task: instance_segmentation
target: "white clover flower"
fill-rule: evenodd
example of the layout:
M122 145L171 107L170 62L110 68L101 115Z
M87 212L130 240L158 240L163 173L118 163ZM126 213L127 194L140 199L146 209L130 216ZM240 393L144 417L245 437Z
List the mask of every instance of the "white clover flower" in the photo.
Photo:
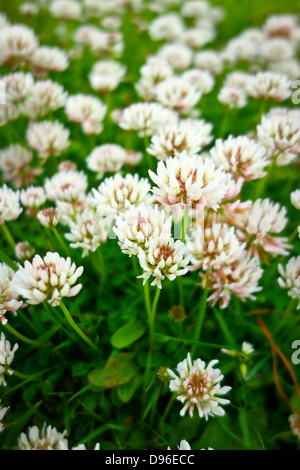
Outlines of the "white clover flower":
M117 31L121 29L122 24L122 20L120 17L111 15L106 17L101 20L101 26L105 29L109 30L110 31Z
M193 128L193 129L197 134L197 140L200 141L200 135L201 137L201 147L204 147L208 145L212 142L214 138L212 134L212 131L213 127L211 123L207 122L203 119L191 118L185 118L180 120L180 128L184 129L189 128Z
M50 178L45 179L45 190L47 197L50 201L61 201L73 203L78 199L84 195L88 187L87 176L84 172L80 171L60 171Z
M95 36L99 33L99 29L95 26L90 24L86 24L82 26L81 26L75 31L74 38L75 42L76 42L84 46L86 46L91 47Z
M200 418L205 417L206 421L210 417L219 416L223 416L225 412L222 406L230 403L230 400L222 398L221 397L230 391L232 387L226 386L220 386L220 383L224 377L219 369L214 369L214 366L220 361L216 360L210 361L206 366L205 362L200 359L192 360L189 352L187 358L176 366L179 376L169 369L167 371L171 378L169 386L170 390L178 395L177 400L185 404L180 412L180 416L184 416L187 410L192 418L195 407L198 412Z
M17 120L18 119L20 115L20 111L18 107L13 104L9 102L6 103L8 104L2 105L0 107L0 127L6 125L8 122Z
M270 156L276 159L276 165L281 166L286 165L295 160L300 151L300 118L298 114L292 111L280 114L270 114L262 117L261 123L257 128L257 135L259 140L266 148Z
M99 30L92 34L90 44L91 50L96 54L101 57L117 57L121 56L124 48L123 36L121 32L107 32Z
M202 158L197 155L190 157L187 153L182 153L176 157L167 159L166 161L159 161L157 168L157 175L149 169L149 174L151 178L158 187L153 188L153 192L158 202L162 204L170 205L178 203L192 205L193 207L197 204L201 204L209 208L217 210L228 189L225 174L221 168L216 169L214 164L211 160L207 159L203 162Z
M67 54L64 50L57 47L44 46L40 46L34 52L30 59L31 64L37 73L50 72L61 72L65 70L69 67L69 59Z
M285 100L290 97L292 93L291 88L291 81L287 76L280 74L272 72L267 71L265 72L259 72L255 75L249 78L247 85L247 93L252 97L258 99L262 98L266 100L269 99L280 102Z
M184 31L180 38L184 45L190 48L195 49L200 49L205 45L210 42L215 38L216 34L214 27L209 24L207 25L203 25L203 27L197 26L199 27L190 28Z
M33 120L35 120L46 115L48 112L55 111L60 108L65 106L67 95L63 88L60 84L56 83L51 80L42 80L35 83L30 92L21 106L21 113L29 117Z
M260 28L248 28L242 32L239 36L232 38L234 39L229 40L225 47L221 53L221 55L225 63L230 64L235 64L241 61L246 61L250 63L255 63L260 57L261 44L266 40L265 35Z
M213 75L208 71L206 70L194 69L190 69L182 74L182 78L187 80L202 94L206 94L210 92L213 88L215 84L215 80Z
M177 445L178 450L191 450L191 447L189 443L185 440L181 440L179 444L180 445ZM166 449L171 450L171 448L169 447Z
M215 75L219 75L223 70L224 65L222 57L220 53L216 51L212 50L204 50L195 54L194 63L195 67L202 70L208 70L211 74Z
M280 276L278 279L279 286L283 288L288 289L288 295L293 299L298 300L298 304L297 309L300 309L300 256L294 257L289 260L287 264L285 270L281 264L278 265L278 269Z
M234 137L231 135L225 140L217 139L214 147L210 151L211 157L217 168L222 167L225 171L230 173L236 181L240 177L247 181L261 178L266 175L265 168L269 163L266 153L266 149L255 141L245 136Z
M50 13L55 17L66 20L79 20L82 16L82 5L76 0L52 0L50 4L49 9Z
M231 264L240 258L245 247L245 243L243 244L240 242L235 232L235 227L231 227L226 224L216 223L209 227L203 228L200 224L195 228L187 238L187 250L191 256L191 263L197 267L204 270L211 269L217 270L224 266Z
M296 59L288 59L290 60L271 62L268 66L269 70L273 72L281 74L286 76L293 81L298 79L300 75L300 64L298 60Z
M105 116L107 110L107 106L103 104L101 100L93 96L89 95L81 94L70 96L67 100L65 109L68 119L73 122L77 122L82 124L82 129L85 134L98 134L102 132L103 126L102 122Z
M67 451L68 449L69 451L68 446L64 441L60 441L58 450ZM87 450L85 445L84 444L80 444L77 446L72 448L71 450L74 451L80 451ZM98 442L95 446L94 450L100 450L100 445Z
M120 62L112 60L103 60L95 63L89 76L90 83L92 88L99 92L106 93L115 90L124 77L126 73L126 67L121 64Z
M35 35L33 30L27 26L23 24L15 24L11 25L6 25L0 29L0 42L1 46L0 57L0 63L6 63L12 61L24 60L28 60L34 52L38 46L38 41Z
M7 384L5 379L4 374L7 373L12 376L13 372L9 367L13 361L14 359L14 355L19 346L17 345L19 344L14 344L13 348L11 347L11 343L7 340L4 334L5 333L1 333L0 342L0 385L6 386Z
M189 0L185 2L184 3L182 7L181 12L184 17L191 18L199 18L206 17L208 14L211 7L211 6L208 1L198 0Z
M249 79L249 78L253 76L249 73L242 71L234 71L225 76L224 87L235 88L236 88L240 89L246 93Z
M223 104L227 106L231 109L239 109L245 107L247 104L247 97L246 93L242 90L238 88L235 87L223 86L220 91L218 95L218 100Z
M32 1L27 1L29 2L25 2L20 5L19 10L20 13L26 15L30 15L34 16L37 15L40 9L39 5L38 5Z
M97 178L101 179L105 173L110 172L116 172L120 170L124 164L126 160L126 150L122 147L116 144L105 144L95 148L90 155L86 158L87 167L93 172L97 173Z
M193 58L193 50L183 44L179 43L169 43L162 46L158 52L158 56L162 58L167 61L167 62L173 69L177 71L181 71L185 70L189 68L192 62Z
M45 120L40 122L33 122L29 124L26 134L26 138L29 146L37 151L41 158L46 159L51 155L58 156L70 145L69 137L71 132L58 121L53 121Z
M20 242L16 244L15 251L15 255L17 259L23 262L24 261L29 259L33 256L35 252L35 248L34 248L26 241L22 242Z
M166 278L171 281L175 280L177 276L185 275L188 271L187 266L191 258L186 253L186 248L184 243L179 240L174 241L174 239L170 237L167 238L163 232L159 237L154 238L150 237L148 241L149 246L146 250L141 247L138 248L138 258L144 273L137 278L143 278L143 285L147 282L150 277L155 277L150 286L156 286L162 290L162 286L161 282Z
M4 428L3 423L2 425L2 421L3 419L5 414L9 408L10 407L1 407L1 405L0 406L0 432L2 432ZM0 399L0 404L1 404L1 400Z
M20 196L21 202L25 208L38 208L43 205L46 201L46 195L44 189L41 187L30 186L24 190L22 190Z
M28 150L19 144L14 144L4 149L0 150L0 168L3 173L3 180L11 182L13 186L18 188L22 186L25 186L33 182L34 176L39 174L43 171L39 169L30 168L29 164L32 162L33 156L32 152Z
M81 213L76 215L76 219L69 224L70 232L64 236L71 242L70 246L73 248L83 248L83 257L85 257L90 251L94 253L101 244L106 242L111 222L109 219L99 217L92 209L86 209Z
M19 436L18 441L18 445L20 450L59 450L61 443L67 446L68 442L65 436L67 433L66 429L63 433L58 432L56 428L50 425L46 427L46 423L45 423L41 432L37 426L29 427L27 434L23 433Z
M242 344L242 348L241 349L242 353L248 356L254 353L255 352L255 348L254 350L253 345L248 342L244 341Z
M13 220L16 220L22 212L24 210L20 206L20 195L19 191L14 191L5 185L0 188L0 224Z
M261 45L260 55L263 60L267 62L271 62L288 60L294 57L295 53L295 48L291 41L287 39L280 37L274 37L263 42L262 47Z
M165 59L155 56L153 56L148 59L146 64L140 69L141 76L140 80L136 83L135 87L138 93L141 97L147 101L152 101L155 97L155 92L157 84L170 77L173 73L172 69Z
M201 94L194 85L193 85L187 80L183 78L175 76L173 76L158 84L156 91L156 99L163 105L173 109L177 110L182 113L188 112L198 103L201 98Z
M138 255L140 246L145 252L149 247L149 239L165 238L168 241L171 237L172 218L167 216L163 210L159 210L158 206L156 206L141 204L137 206L133 206L120 216L117 216L116 220L116 224L113 230L118 239L118 243L123 253L127 254L131 257L133 255Z
M298 189L291 193L290 197L292 205L297 209L300 210L300 189Z
M169 109L157 103L137 103L130 106L123 111L119 124L122 129L127 130L133 130L138 131L140 136L153 135L159 128L176 123L178 119L177 114Z
M34 79L31 73L16 72L4 76L0 79L4 81L5 89L5 94L7 102L15 103L23 101L31 92L34 85Z
M150 36L152 40L157 41L174 41L180 38L184 31L185 27L184 23L181 18L176 12L171 12L160 16L155 19L150 23L148 31Z
M62 161L58 166L58 171L75 171L77 170L77 166L76 163L69 161Z
M229 265L224 265L218 270L210 271L208 277L208 289L214 291L207 300L214 305L220 300L220 307L223 309L227 307L232 295L244 301L247 299L255 300L255 296L253 294L262 290L262 288L258 286L258 282L262 276L263 272L259 264L259 259L256 257L251 258L245 250L238 260ZM206 283L206 279L202 275L203 279L203 283Z
M126 151L125 162L125 164L129 167L133 167L138 165L141 161L143 157L143 154L140 152L133 151L129 150L130 151Z
M38 212L37 217L37 218L42 225L48 228L57 226L60 221L61 221L62 215L59 209L53 207L49 207Z
M295 15L287 14L275 14L268 16L263 26L265 33L270 37L277 37L279 36L287 38L291 38L293 33L297 26L297 18Z
M97 190L93 188L93 198L92 203L99 215L120 215L134 205L138 205L143 203L150 204L155 200L150 192L151 188L148 180L144 178L140 178L137 174L134 175L128 174L124 177L117 173L114 177L106 178L101 184Z
M7 311L11 312L16 315L16 311L22 306L22 301L18 301L18 296L13 286L13 281L15 272L4 263L0 263L0 320L3 325L7 323L7 319L5 315Z
M289 421L291 430L294 435L300 440L300 415L298 414L293 414L289 416Z
M198 121L194 127L193 124L193 120L189 120L185 121L183 120L176 126L162 128L157 134L152 136L150 146L146 151L160 160L165 160L170 157L173 157L185 151L190 156L191 156L197 153L207 141L207 125L211 131L211 126L204 122Z
M82 267L76 268L76 266L69 257L66 259L62 257L57 253L48 252L42 259L39 255L35 255L31 263L25 260L24 268L20 266L14 278L13 283L14 288L19 295L26 299L26 302L31 305L37 305L47 300L49 304L55 307L59 305L63 297L73 297L77 295L82 288L82 284L78 284L73 286L77 280L82 275L84 268Z
M273 256L278 255L287 256L291 247L287 242L287 237L276 237L275 234L278 234L284 230L288 221L286 214L287 212L285 207L281 207L279 203L275 203L267 199L257 199L252 205L249 211L244 212L239 218L243 225L242 229L237 232L239 238L247 243L249 252L257 256L264 256L264 253L272 254Z

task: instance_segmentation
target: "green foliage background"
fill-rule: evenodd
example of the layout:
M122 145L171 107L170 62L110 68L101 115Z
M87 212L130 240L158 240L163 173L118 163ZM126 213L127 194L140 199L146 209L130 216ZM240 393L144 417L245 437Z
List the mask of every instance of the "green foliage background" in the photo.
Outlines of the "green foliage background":
M60 310L41 306L27 308L19 312L17 317L10 317L9 322L19 332L42 343L39 347L21 342L0 326L12 343L20 343L12 367L22 374L8 377L8 387L0 387L1 404L10 408L5 417L6 429L0 436L0 449L16 449L19 434L34 423L41 428L44 422L62 431L67 428L70 447L85 442L90 449L99 441L102 449L166 449L169 444L174 450L181 439L187 439L195 450L210 447L221 449L299 449L299 441L290 432L288 418L292 411L276 390L270 345L257 322L258 315L262 318L278 347L291 363L292 341L300 339L299 316L295 305L277 283L277 264L286 260L279 257L264 266L265 272L260 284L264 287L257 297L257 301L244 303L234 298L226 310L207 308L199 343L193 343L202 292L197 273L192 273L177 282L165 282L158 306L156 328L157 333L151 371L145 387L144 376L148 350L148 336L147 321L141 280L136 279L131 259L121 252L115 240L110 240L100 248L106 269L104 274L97 252L82 260L80 251L70 249L72 260L86 268L82 277L83 289L75 299L66 302L77 323L98 346L98 352L92 350L73 334ZM158 368L173 368L193 350L193 359L199 357L206 361L219 359L225 385L232 385L225 417L221 419L213 418L207 423L196 416L179 417L180 404L172 399L167 382L156 377ZM268 15L276 13L300 13L299 1L266 0L226 0L218 3L227 11L226 19L218 27L219 35L209 48L218 48L247 27L260 27ZM159 43L151 42L146 32L140 34L132 20L132 14L126 13L122 28L125 38L125 50L121 60L128 68L128 79L108 98L109 109L126 106L139 100L133 86L139 77L139 68L145 63L145 56L159 49ZM96 145L110 142L144 152L144 142L133 134L124 132L107 117L103 133L96 137L85 136L78 125L68 122L62 110L52 114L71 130L72 144L63 155L63 159L75 161L80 169L86 170L85 159ZM283 236L291 236L299 223L299 213L290 205L290 193L299 187L299 164L274 169L270 178L265 178L261 195L286 205L290 221ZM0 11L4 11L12 22L23 22L34 28L42 43L68 48L74 46L69 33L67 39L56 34L58 22L44 11L37 17L25 17L18 13L19 1L0 0ZM8 224L16 241L29 240L36 248L36 252L42 255L48 250L66 255L51 234L37 222L22 215L18 221ZM85 51L83 57L72 61L68 71L49 77L65 86L69 93L92 93L87 77L96 58L91 52ZM259 121L260 105L253 100L246 108L230 113L227 132L238 135L254 130ZM215 99L225 74L219 76L214 91L200 101L201 117L214 124L214 135L218 137L225 108ZM243 340L252 343L256 351L248 365L247 381L242 380L239 367L239 359L224 355L215 344L240 349ZM23 118L0 129L0 148L16 142L26 145L25 135L27 120ZM299 410L300 406L290 374L277 355L277 369L279 384L292 405ZM169 309L178 304L184 305L187 317L181 325L168 318ZM257 195L257 182L245 184L243 199L255 199ZM40 180L55 173L59 161L50 159ZM142 176L148 175L145 157L136 171ZM12 259L14 255L2 236L1 247ZM295 238L292 256L300 254L299 244ZM93 175L89 172L90 187L99 185ZM75 22L67 22L70 34L79 24ZM300 365L292 365L294 373L299 379ZM154 16L146 11L142 16L148 21ZM150 288L152 299L155 290Z

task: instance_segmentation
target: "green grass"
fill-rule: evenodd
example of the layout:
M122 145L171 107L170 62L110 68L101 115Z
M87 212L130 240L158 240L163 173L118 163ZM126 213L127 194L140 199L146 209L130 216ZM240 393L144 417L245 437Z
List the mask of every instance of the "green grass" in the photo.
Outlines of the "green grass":
M276 344L291 364L292 342L300 337L299 314L285 291L277 283L277 264L287 261L281 256L264 266L263 289L257 296L257 300L244 303L234 297L226 310L203 308L205 294L199 285L199 276L195 271L175 282L165 281L157 306L155 343L152 351L150 369L145 380L149 344L147 318L142 281L135 276L131 259L121 252L116 240L110 240L100 248L107 272L104 279L97 252L83 259L80 251L70 248L72 260L79 266L84 266L83 289L75 299L67 299L66 304L76 323L97 346L96 352L77 336L60 310L41 305L20 310L17 317L9 316L10 325L21 334L43 344L38 347L15 338L11 332L0 325L0 329L12 343L20 343L12 367L18 372L27 376L22 378L17 373L7 378L8 387L0 387L1 405L10 407L5 417L6 429L0 435L0 449L17 449L17 437L30 426L36 425L41 429L44 422L56 427L61 432L67 428L70 447L85 442L90 449L99 441L102 449L166 449L169 444L174 450L181 439L185 439L196 449L211 447L215 449L299 449L299 441L291 434L288 421L289 414L300 407L291 375L278 355L276 364L279 384L290 402L288 406L275 387L271 346L257 319L262 319ZM207 423L196 416L179 417L180 404L172 399L167 380L158 379L157 371L170 367L173 371L192 349L194 360L198 357L208 362L216 358L225 377L224 384L232 386L225 418L213 418ZM276 13L300 13L300 3L295 1L224 0L216 3L225 8L228 17L218 26L219 36L208 48L221 47L247 27L260 27L268 15ZM125 49L121 61L128 66L128 82L121 84L112 97L112 108L124 107L139 100L133 86L139 76L139 69L145 61L145 55L156 51L159 45L150 41L146 32L139 33L130 14L126 14L123 23ZM95 146L110 142L144 152L144 141L137 136L123 131L107 118L103 133L97 136L84 136L79 125L68 122L63 111L59 110L52 115L70 128L72 143L61 159L75 161L79 169L86 171L85 159ZM289 222L283 236L289 236L298 225L299 213L290 204L290 193L299 186L299 168L297 164L275 169L271 179L266 179L262 195L287 206ZM22 17L18 11L19 1L10 2L0 0L0 8L12 22L23 22L34 28L39 35L41 44L57 45L66 48L74 47L69 35L66 40L55 33L58 22L44 11L37 17ZM36 247L36 253L43 255L49 250L64 254L56 238L35 220L30 220L23 214L18 221L9 223L9 228L16 242L26 239ZM52 79L62 84L71 93L92 93L87 76L97 58L87 50L80 59L74 59L67 71L61 74L49 74ZM258 122L259 103L252 101L246 109L230 113L227 132L237 135L253 130ZM218 80L216 90L201 100L199 107L204 118L213 123L217 138L225 109L215 99L225 73ZM1 148L16 142L26 145L26 118L0 128ZM242 357L238 355L232 357L221 353L221 347L240 349L243 340L254 344L255 352L247 363L248 373L247 380L242 379L240 368ZM167 314L173 306L182 303L187 316L183 323L175 323ZM59 161L50 159L38 180L39 184L56 172ZM245 184L243 199L255 199L257 182ZM10 258L15 259L13 251L1 233L1 250ZM147 165L145 158L135 170L142 176L147 176ZM89 171L89 187L96 187L99 183ZM300 254L299 243L295 241L291 256ZM292 365L294 373L299 379L300 365ZM72 32L79 24L71 21L68 27ZM195 342L195 330L201 332L200 340ZM151 303L156 290L150 287ZM154 16L146 13L145 20ZM9 72L3 66L1 73ZM65 230L60 226L61 236Z

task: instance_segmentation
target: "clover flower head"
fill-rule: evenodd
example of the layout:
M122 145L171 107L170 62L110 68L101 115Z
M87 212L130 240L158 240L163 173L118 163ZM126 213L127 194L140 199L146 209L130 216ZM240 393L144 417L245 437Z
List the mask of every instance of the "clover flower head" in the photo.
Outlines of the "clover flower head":
M0 224L2 224L9 221L16 220L22 212L23 210L20 205L20 191L14 191L7 186L8 185L3 185L0 189Z
M151 187L148 180L144 178L139 178L138 174L134 175L128 174L124 177L117 173L114 177L106 178L101 184L97 190L93 188L93 194L92 203L99 215L105 214L108 215L118 215L123 213L132 206L141 204L142 203L151 204L154 200L154 199L150 192Z
M149 170L150 177L157 186L153 188L153 192L158 202L168 205L177 204L192 205L193 207L197 204L201 204L209 208L217 210L228 189L225 174L221 168L216 169L214 164L209 158L203 162L201 157L197 155L190 156L184 152L173 158L169 158L165 161L160 161L157 166L157 174Z
M83 248L83 258L90 252L95 252L96 250L101 244L106 242L110 225L110 219L98 217L94 210L86 209L81 213L77 214L76 219L69 223L70 232L64 236L71 242L70 246L73 248Z
M204 228L199 224L191 233L187 240L187 250L191 255L191 262L192 264L205 270L210 269L219 269L223 266L230 264L239 259L245 247L245 243L243 244L240 242L235 232L235 228L227 225L227 224L216 223L209 227Z
M191 110L199 101L201 97L201 94L194 85L187 80L181 77L173 76L161 82L157 85L156 90L156 98L162 105L178 111L181 113L184 113Z
M269 99L280 102L285 100L290 97L292 93L291 88L291 81L287 76L280 74L268 71L264 72L259 72L255 75L249 78L247 86L247 93L252 97L258 99Z
M169 109L157 103L137 103L130 106L123 111L119 124L122 129L127 130L133 130L138 131L140 136L153 135L159 128L176 123L178 119L177 114Z
M95 148L90 155L86 158L87 167L92 171L97 173L97 178L101 179L105 173L111 173L116 172L120 170L124 164L126 160L126 150L122 147L116 144L105 144Z
M99 99L93 96L79 93L79 94L68 97L65 108L67 116L70 121L80 123L85 134L98 134L102 132L103 128L103 120L106 114L107 106Z
M18 348L18 344L15 344L12 349L11 343L6 339L4 333L1 333L0 340L0 385L6 386L7 384L5 379L4 374L7 373L12 376L13 372L9 367L13 361L14 359L14 355L16 351Z
M281 207L279 203L275 203L267 199L257 199L252 205L249 211L245 212L240 219L243 224L243 229L237 232L239 238L242 240L247 242L249 253L259 256L264 256L265 252L273 255L278 255L287 256L291 247L287 242L287 238L283 237L276 237L275 235L283 231L288 221L285 207Z
M162 281L166 278L172 281L178 276L185 275L188 271L187 266L191 258L186 253L186 245L179 240L174 241L169 234L162 233L159 237L155 238L150 237L148 241L149 245L147 249L140 247L138 249L138 258L144 273L138 277L143 279L143 285L147 282L150 277L155 277L151 284L152 286L156 286L160 289L162 289Z
M67 54L64 50L57 47L43 46L39 46L35 51L31 57L30 61L34 69L34 73L38 75L47 72L61 72L67 69L69 65L69 59Z
M220 383L224 377L219 369L213 368L218 362L218 360L212 360L207 365L200 359L192 360L190 353L188 353L187 359L185 359L177 365L177 369L178 375L168 368L168 372L171 378L169 386L170 390L178 395L177 399L185 405L180 412L180 416L184 416L187 410L192 418L195 408L198 412L200 418L205 417L206 420L214 416L223 416L225 412L222 406L231 403L228 399L221 398L232 389L228 386L221 386Z
M168 240L171 236L171 217L167 217L166 213L157 206L142 204L137 206L133 206L120 216L116 217L116 224L114 228L114 232L117 236L119 245L124 253L129 254L129 256L138 255L139 251L139 247L145 250L149 249L149 240L151 236L154 239L162 236Z
M66 429L63 433L58 432L56 428L50 425L46 427L46 422L43 427L41 433L37 426L29 427L27 433L21 433L18 439L18 445L20 450L59 450L61 442L62 443L67 446L68 442L65 437L67 433Z
M28 60L37 48L38 46L38 41L35 35L33 30L27 26L23 24L8 24L0 29L0 40L1 46L0 59L0 63L7 63L10 61L18 61Z
M231 135L225 140L217 139L215 145L210 152L216 167L220 167L222 166L225 171L230 173L236 180L240 177L247 181L264 177L266 175L265 168L269 163L266 153L266 149L255 141L245 136L234 137Z
M300 256L294 257L289 260L287 264L285 269L280 263L278 266L278 270L281 277L278 278L279 285L283 288L288 289L288 295L293 299L298 300L298 304L297 309L300 309Z
M76 268L76 266L69 257L66 259L62 257L57 253L48 252L43 258L36 254L31 262L25 261L24 267L20 266L14 278L13 283L14 288L17 294L25 298L28 304L35 305L42 303L46 300L54 307L58 306L63 298L76 296L82 288L81 284L74 285L83 272L83 267Z
M71 132L58 121L53 121L45 120L38 122L33 122L29 124L26 134L27 141L30 147L36 150L41 158L46 159L51 155L58 156L70 145L69 137Z
M83 171L60 171L50 178L45 179L45 190L47 197L50 201L61 201L73 203L78 199L85 194L88 186L87 177Z

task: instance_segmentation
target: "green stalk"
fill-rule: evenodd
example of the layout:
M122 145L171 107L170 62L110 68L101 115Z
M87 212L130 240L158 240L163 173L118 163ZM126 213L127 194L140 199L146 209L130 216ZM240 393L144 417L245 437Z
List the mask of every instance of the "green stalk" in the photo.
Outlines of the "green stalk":
M144 142L145 150L147 158L148 166L151 171L152 169L152 158L148 152L147 151L147 150L149 146L149 139L147 135L145 135L144 138Z
M159 287L156 287L156 291L152 307L151 315L150 330L150 339L152 347L153 347L154 342L155 326L155 321L157 306L159 300L161 288L160 290Z
M15 251L16 244L6 224L4 223L2 224L1 225L2 229L5 236L9 244L15 253Z
M227 124L229 112L229 108L226 107L226 110L225 110L223 119L220 131L220 137L222 140L225 136L227 129Z
M151 319L151 306L149 290L149 286L148 281L144 284L144 297L146 309L148 317L149 323L150 325Z
M63 251L68 255L66 256L70 256L70 251L69 249L63 240L56 228L57 227L52 227L53 235L54 233L55 237Z
M189 211L189 207L190 206L186 205L184 210L184 214L182 220L181 240L183 242L185 242L186 233L188 225Z
M23 335L17 331L8 323L4 324L6 325L3 325L8 331L20 340L31 345L38 346L45 346L45 344L28 338Z
M155 328L155 319L157 307L158 302L160 294L160 290L157 286L155 296L153 301L152 308L151 307L149 293L149 286L144 290L145 294L145 301L148 315L150 335L149 336L149 350L147 360L146 369L144 377L144 388L146 389L148 378L151 370L152 360L152 352L154 344ZM144 287L148 284L146 283Z
M16 263L8 257L5 253L0 250L0 260L9 266L12 270L17 271L18 269L18 267Z
M60 303L60 307L65 316L67 320L70 325L81 338L95 350L99 351L98 350L97 346L87 337L74 321L70 313L67 308L64 304L62 300Z
M199 305L198 315L195 329L195 333L194 337L195 341L199 341L205 316L207 303L208 293L208 279L209 273L207 273L207 276L206 285L200 300ZM195 344L192 349L192 353L194 353L197 346Z

